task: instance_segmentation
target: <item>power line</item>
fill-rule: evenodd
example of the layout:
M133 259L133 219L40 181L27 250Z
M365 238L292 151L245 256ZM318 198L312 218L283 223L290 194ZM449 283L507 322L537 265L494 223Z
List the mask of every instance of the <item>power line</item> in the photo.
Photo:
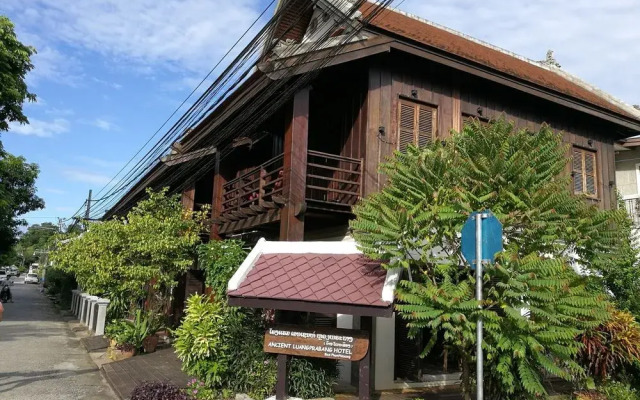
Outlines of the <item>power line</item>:
M101 204L94 208L95 215L113 206L116 194L128 189L133 185L158 162L158 153L166 151L160 147L172 138L184 134L183 128L201 122L234 89L244 81L251 67L256 67L260 58L254 59L259 50L263 50L261 54L270 54L278 43L295 24L291 24L285 33L276 38L270 37L274 25L279 22L281 9L276 12L269 22L203 94L198 100L145 156L101 199ZM216 135L208 135L199 141L198 145L218 145L231 137L241 128L246 132L250 132L267 119L292 96L298 88L309 83L326 63L364 27L394 0L388 0L377 5L375 10L362 19L358 29L354 29L341 43L333 46L325 56L313 62L311 72L298 75L299 68L315 56L315 50L321 49L334 31L330 29L326 30L324 37L314 43L300 43L296 46L289 46L287 54L278 55L283 59L290 55L299 58L296 64L284 69L287 73L276 81L270 82L267 88L254 97L249 98L241 92L239 101L245 101L242 106L248 105L241 118L233 116L216 128ZM212 167L213 160L205 158L178 168L173 176L162 184L170 186L176 182L181 182L178 187L172 188L174 192L186 185L187 176L196 176ZM335 25L340 26L345 23L349 23L353 15L365 1L354 4L344 1L341 5L353 6L348 13L341 12L337 6L334 12L341 18ZM315 3L309 2L306 8L299 13L298 20ZM222 157L227 157L231 149L220 149ZM269 39L273 39L271 43L262 43ZM201 130L207 130L207 126L201 126ZM248 62L250 68L244 68Z
M175 115L201 86L229 55L233 50L251 30L255 25L271 7L274 4L275 0L271 0L271 1L254 21L236 41L222 57L182 102L171 114L145 143L134 155L116 174L96 195L100 195L115 179L142 151Z

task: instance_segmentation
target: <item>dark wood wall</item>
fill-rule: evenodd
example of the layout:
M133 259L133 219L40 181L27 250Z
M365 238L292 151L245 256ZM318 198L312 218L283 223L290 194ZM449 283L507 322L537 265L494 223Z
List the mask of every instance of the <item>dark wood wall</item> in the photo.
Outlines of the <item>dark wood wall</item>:
M364 193L368 194L379 190L385 184L385 177L378 172L378 165L389 157L397 147L398 113L398 102L403 97L425 104L437 107L437 129L435 140L449 137L451 130L461 130L463 114L491 119L503 116L520 128L537 129L544 123L561 132L565 143L596 151L598 171L598 204L604 208L611 208L615 203L614 125L598 119L535 97L531 95L481 79L417 57L398 53L391 53L371 59L368 76L369 82L369 95L366 103L368 124L367 129L366 163ZM382 126L385 130L385 136L379 132ZM566 155L570 158L570 148ZM570 164L566 171L570 174Z

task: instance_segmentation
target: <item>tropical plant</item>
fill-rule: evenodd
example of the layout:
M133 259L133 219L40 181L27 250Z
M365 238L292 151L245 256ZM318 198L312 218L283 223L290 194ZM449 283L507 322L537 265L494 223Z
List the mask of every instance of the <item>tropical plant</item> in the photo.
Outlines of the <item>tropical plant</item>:
M181 325L174 331L175 339L174 346L178 357L182 362L182 368L188 374L202 380L208 387L216 387L220 386L229 367L229 359L228 344L224 339L224 321L225 305L218 302L211 301L205 296L193 295L187 300L184 317Z
M144 382L137 385L132 392L130 400L190 400L190 397L185 393L186 392L175 385L167 382Z
M514 129L513 125L501 119L484 126L476 121L466 125L461 133L453 132L450 139L421 148L410 146L405 153L398 153L381 168L389 180L381 192L368 196L354 210L357 218L350 224L364 254L383 261L386 268L403 267L405 278L399 284L397 309L408 324L412 336L431 330L431 338L443 337L445 345L459 356L463 371L462 382L466 398L470 398L474 372L471 366L474 359L476 321L481 315L485 322L485 380L492 399L538 398L546 395L542 377L548 374L570 380L583 371L574 359L581 345L574 338L587 329L597 326L607 317L605 295L587 290L585 278L573 271L578 259L582 268L591 268L595 260L605 259L620 237L615 224L626 218L624 210L602 211L570 192L570 177L566 175L567 149L560 136L546 126L535 132ZM485 266L483 303L475 301L475 273L465 264L460 249L460 229L473 210L491 210L503 224L504 252L497 256L495 263ZM428 342L422 355L426 355L435 344L435 339Z
M597 327L588 330L580 336L580 341L583 345L580 354L582 363L592 376L605 380L613 374L620 371L623 367L628 366L640 361L640 326L629 312L611 310L609 319Z
M210 287L216 296L223 296L225 295L228 282L244 259L246 258L247 253L243 248L243 242L236 240L223 240L217 241L213 240L198 247L198 258L200 268L205 271L205 282L206 286Z
M337 362L323 359L293 357L290 362L289 369L289 386L291 395L302 399L333 397L334 392L333 388L338 376Z
M196 248L200 241L200 233L205 229L206 210L199 212L184 211L177 196L167 196L167 189L157 192L147 190L148 198L140 202L127 214L126 218L116 218L100 223L91 224L88 231L79 236L68 238L60 238L56 248L51 254L51 259L59 268L74 274L79 284L88 293L114 300L110 312L111 317L124 315L131 305L146 297L152 292L156 303L165 304L168 300L172 289L177 283L177 277L194 264Z

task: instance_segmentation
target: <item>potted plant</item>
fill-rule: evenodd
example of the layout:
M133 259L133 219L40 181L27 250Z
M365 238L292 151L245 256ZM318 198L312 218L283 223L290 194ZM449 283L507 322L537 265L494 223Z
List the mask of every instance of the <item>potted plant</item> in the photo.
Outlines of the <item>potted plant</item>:
M147 335L144 339L142 344L145 353L150 353L155 352L159 341L158 331L163 328L163 324L161 318L159 314L151 312L147 314Z

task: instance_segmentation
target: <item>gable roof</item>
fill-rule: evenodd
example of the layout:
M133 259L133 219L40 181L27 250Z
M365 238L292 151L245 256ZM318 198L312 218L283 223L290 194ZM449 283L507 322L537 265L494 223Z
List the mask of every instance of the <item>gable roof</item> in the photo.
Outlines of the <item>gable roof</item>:
M475 39L468 36L412 15L396 10L388 8L376 16L370 21L369 26L373 27L446 53L451 54L511 76L574 98L634 120L640 123L640 112L627 104L565 72L559 68L547 66ZM360 9L364 17L374 12L378 4L367 2Z
M227 295L231 304L265 307L264 302L286 309L297 311L312 311L312 307L319 307L328 312L367 315L388 316L392 311L395 287L399 278L399 270L383 270L380 261L374 261L364 256L353 241L331 242L273 242L260 239L229 282Z

